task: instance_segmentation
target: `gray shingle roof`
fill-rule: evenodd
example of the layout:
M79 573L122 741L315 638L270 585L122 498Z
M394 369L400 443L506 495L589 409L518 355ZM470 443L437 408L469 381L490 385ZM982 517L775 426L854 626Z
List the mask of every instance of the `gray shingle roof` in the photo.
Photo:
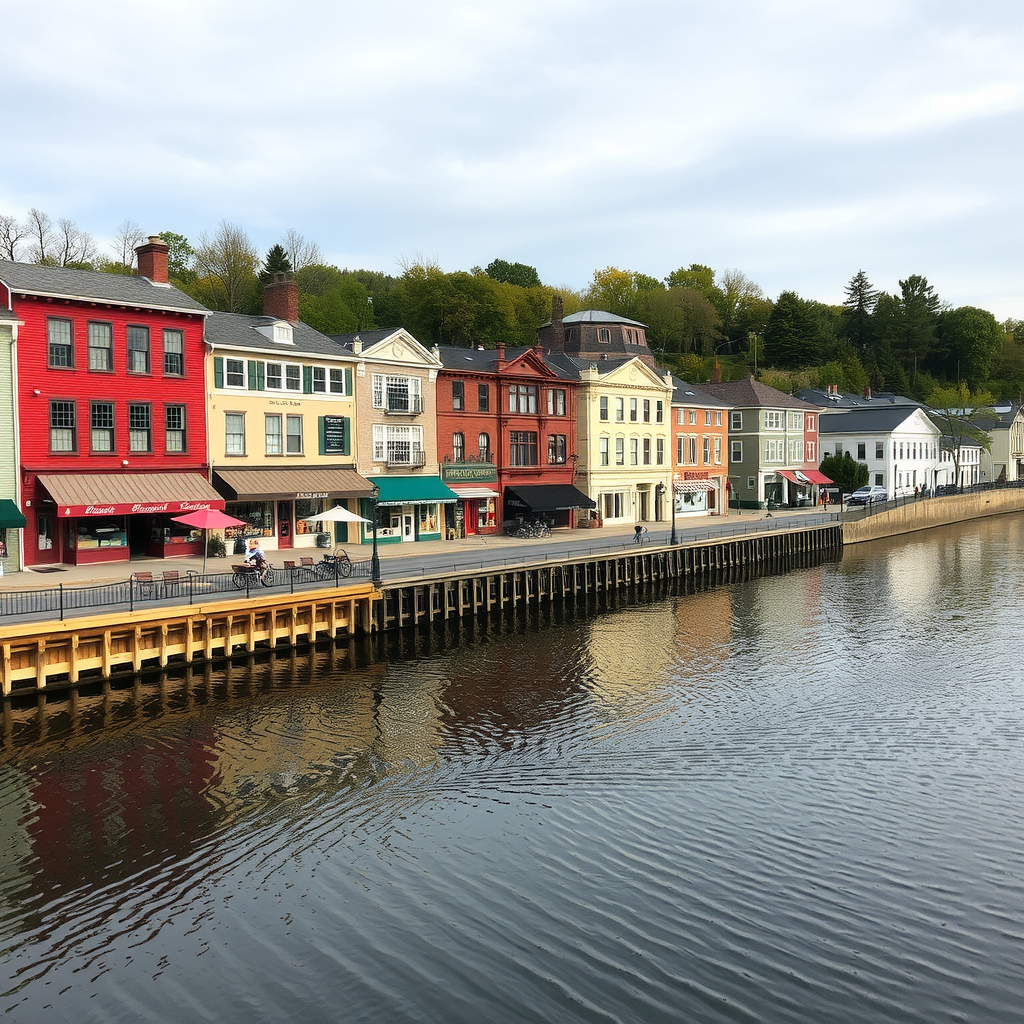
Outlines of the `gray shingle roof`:
M829 409L876 408L880 407L905 406L923 407L922 403L901 395L883 392L873 394L870 398L858 393L841 393L830 396L826 390L815 388L807 388L796 392L796 397Z
M606 311L594 310L585 310L563 317L563 324L593 323L598 324L620 324L644 328L648 325ZM543 328L551 325L551 320L540 326Z
M338 358L351 356L351 352L328 336L301 322L290 322L293 329L293 344L277 343L255 329L280 322L277 317L211 312L206 321L206 339L213 345L245 348L274 354L283 360L299 355L318 355Z
M702 407L721 408L731 408L731 404L718 397L713 396L697 387L674 376L672 380L674 386L672 402L687 405L698 405Z
M701 385L703 391L726 402L734 408L784 408L819 411L821 407L801 400L748 377L738 381L705 383Z
M122 305L205 313L207 308L187 294L172 286L154 284L146 278L59 267L53 267L0 260L0 280L14 292L73 299L88 299Z
M914 415L918 407L907 405L885 406L887 407L851 409L841 412L824 411L819 419L819 434L888 433L894 430Z
M439 347L439 355L445 369L453 371L460 369L483 372L494 372L496 368L497 352L493 349L482 350L455 346ZM557 377L568 380L578 380L578 373L575 369L559 364L551 353L542 353L542 360ZM534 349L534 345L525 347L506 348L505 354L506 363L517 359Z

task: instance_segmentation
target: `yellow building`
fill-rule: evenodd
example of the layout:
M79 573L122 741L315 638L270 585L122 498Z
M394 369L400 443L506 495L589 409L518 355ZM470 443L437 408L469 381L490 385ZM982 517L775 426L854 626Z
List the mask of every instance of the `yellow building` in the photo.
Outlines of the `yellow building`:
M297 292L293 306L274 309L294 316L211 313L206 322L206 338L211 357L207 359L208 428L213 484L226 499L226 512L247 524L224 531L229 553L239 552L246 539L257 537L264 550L304 549L349 542L348 524L308 523L305 519L341 503L356 511L358 499L372 494L372 485L356 471L357 444L355 417L356 360L331 339L297 320ZM286 280L274 283L286 289L295 282Z

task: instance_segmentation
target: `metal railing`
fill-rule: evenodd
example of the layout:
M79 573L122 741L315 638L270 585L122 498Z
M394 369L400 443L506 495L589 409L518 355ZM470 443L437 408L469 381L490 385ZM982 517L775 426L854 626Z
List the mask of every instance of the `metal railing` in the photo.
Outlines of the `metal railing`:
M925 491L919 494L912 492L900 495L894 499L870 502L864 505L851 506L847 505L842 515L845 521L855 521L904 506L930 500L935 497L952 497L995 490L1014 489L1024 488L1024 479L1014 481L994 482L983 482L962 487L950 484L940 486L935 492Z

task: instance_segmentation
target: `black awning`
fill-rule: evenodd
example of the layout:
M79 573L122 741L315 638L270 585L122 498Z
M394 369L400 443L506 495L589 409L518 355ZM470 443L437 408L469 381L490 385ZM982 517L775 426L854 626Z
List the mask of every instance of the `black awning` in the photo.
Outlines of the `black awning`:
M596 508L596 503L574 486L562 484L526 485L505 488L505 503L511 508L521 508L539 512L565 510L577 508L590 509Z

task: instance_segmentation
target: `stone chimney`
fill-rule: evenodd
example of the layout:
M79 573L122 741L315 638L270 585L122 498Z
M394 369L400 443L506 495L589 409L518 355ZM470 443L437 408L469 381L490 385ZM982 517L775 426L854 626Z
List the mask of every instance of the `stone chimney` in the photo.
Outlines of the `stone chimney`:
M550 333L547 342L550 351L563 352L565 336L563 317L564 302L560 295L552 295L552 308Z
M720 365L717 356L716 357L711 373L711 383L720 383L722 379L722 374Z
M168 266L168 258L169 246L158 236L154 235L149 237L148 243L138 246L136 250L138 265L138 276L149 279L152 283L165 285L169 284Z
M297 322L299 318L298 303L298 284L291 275L283 273L275 273L270 281L265 283L263 293L263 315L291 322Z

